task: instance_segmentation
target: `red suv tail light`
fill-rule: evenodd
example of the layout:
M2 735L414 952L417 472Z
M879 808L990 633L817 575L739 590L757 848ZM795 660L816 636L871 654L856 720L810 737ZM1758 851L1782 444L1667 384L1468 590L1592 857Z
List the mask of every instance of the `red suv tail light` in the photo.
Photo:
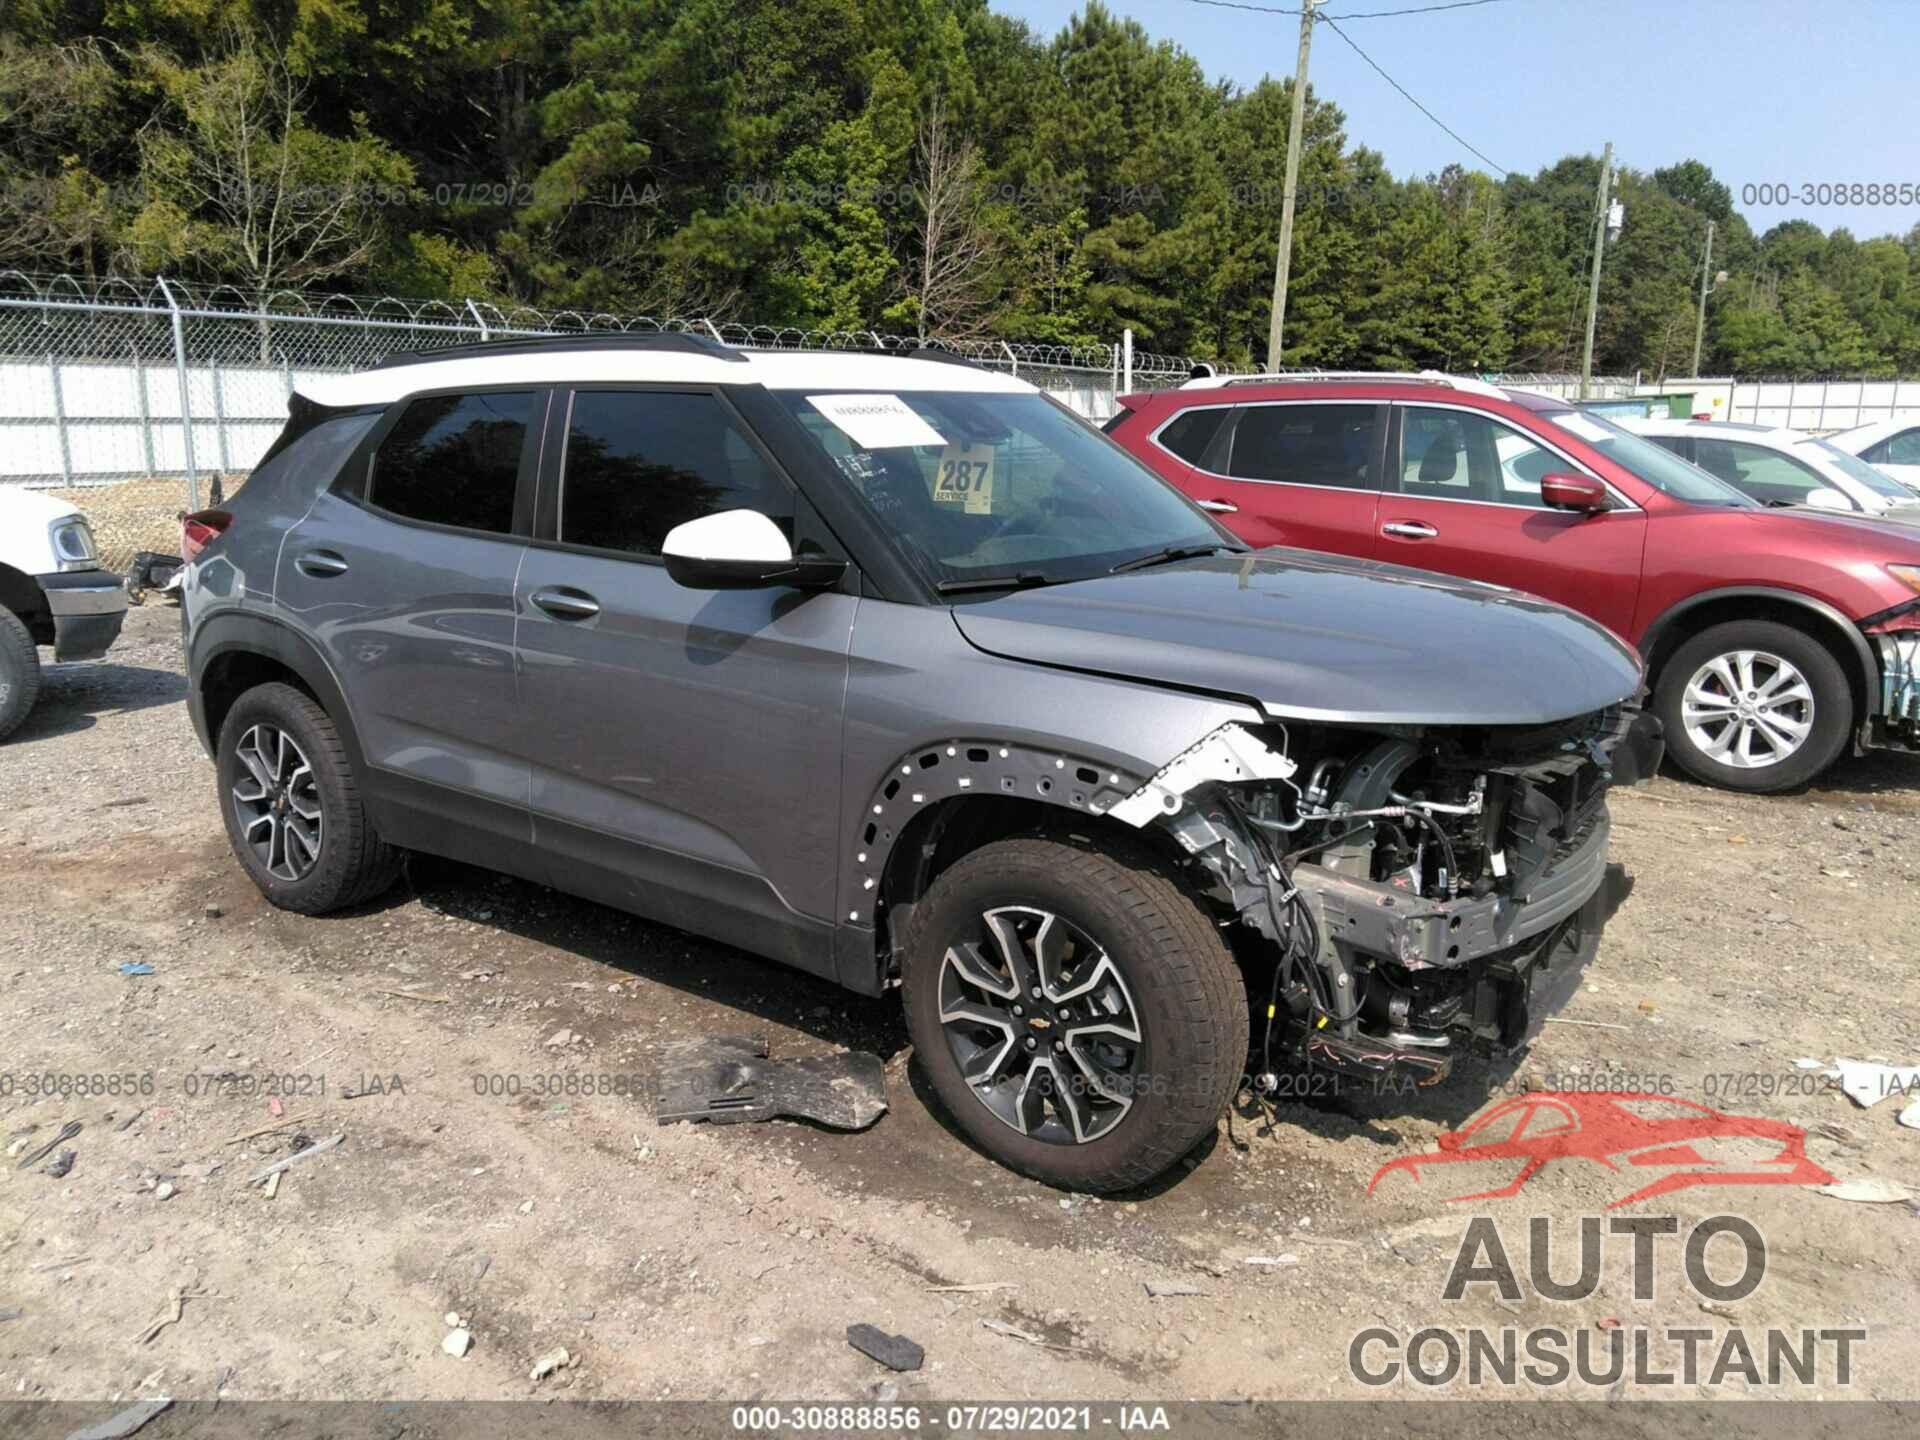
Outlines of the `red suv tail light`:
M232 513L221 509L206 509L182 516L181 555L184 562L190 563L197 559L206 546L225 532L233 521Z

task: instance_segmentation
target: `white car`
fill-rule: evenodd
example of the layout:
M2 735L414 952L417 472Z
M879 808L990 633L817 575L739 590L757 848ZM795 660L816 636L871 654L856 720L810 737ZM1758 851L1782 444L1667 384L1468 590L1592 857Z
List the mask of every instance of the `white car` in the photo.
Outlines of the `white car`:
M1731 422L1653 419L1622 423L1764 504L1809 507L1920 523L1920 495L1829 441L1796 430Z
M1916 493L1920 493L1920 416L1910 415L1865 425L1828 437L1833 445L1892 477Z
M40 686L39 646L51 646L55 661L95 659L106 652L120 633L128 602L119 576L100 568L97 549L85 517L68 502L17 486L0 486L0 740L17 728L34 705Z

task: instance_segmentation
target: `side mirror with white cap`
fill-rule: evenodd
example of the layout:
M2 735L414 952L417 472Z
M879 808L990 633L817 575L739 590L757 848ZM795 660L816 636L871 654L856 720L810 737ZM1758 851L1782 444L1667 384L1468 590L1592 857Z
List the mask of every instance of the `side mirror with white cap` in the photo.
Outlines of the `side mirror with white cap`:
M734 509L704 516L675 526L664 539L662 551L668 573L676 583L691 589L743 589L785 586L822 590L840 582L847 562L822 555L795 556L786 536L769 516L752 509Z

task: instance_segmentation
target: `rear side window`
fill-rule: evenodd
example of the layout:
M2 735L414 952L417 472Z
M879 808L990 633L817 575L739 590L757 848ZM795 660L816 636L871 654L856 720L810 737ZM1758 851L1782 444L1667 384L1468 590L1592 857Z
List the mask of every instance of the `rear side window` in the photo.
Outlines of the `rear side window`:
M1190 409L1177 416L1158 433L1157 440L1159 445L1189 464L1199 466L1229 413L1231 406L1210 406Z
M1866 457L1870 463L1884 463L1906 465L1920 465L1920 429L1911 429L1890 437L1873 448Z
M1226 474L1234 478L1356 489L1374 489L1373 465L1382 407L1368 404L1258 405L1240 407Z
M535 391L428 397L409 402L395 426L379 444L370 476L369 502L390 513L411 520L499 534L512 533L518 475L534 405Z
M713 395L687 392L579 391L573 396L560 501L559 538L563 543L648 556L660 555L665 535L678 524L717 512L743 508L758 510L776 521L792 540L794 507L791 490L750 441L721 401Z
M1762 446L1703 437L1696 440L1696 464L1763 503L1792 505L1804 503L1813 492L1830 488L1822 476L1785 455Z

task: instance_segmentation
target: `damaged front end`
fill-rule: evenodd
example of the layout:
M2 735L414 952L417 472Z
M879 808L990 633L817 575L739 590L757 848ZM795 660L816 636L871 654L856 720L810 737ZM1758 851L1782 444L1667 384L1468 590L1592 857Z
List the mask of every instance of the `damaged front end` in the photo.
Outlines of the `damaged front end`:
M1652 777L1664 751L1658 721L1633 706L1620 705L1548 726L1363 729L1330 725L1225 725L1179 756L1108 813L1129 825L1163 827L1191 858L1203 895L1239 926L1232 932L1257 993L1260 967L1270 967L1259 1083L1272 1089L1276 1067L1304 1062L1379 1082L1435 1084L1463 1051L1494 1055L1524 1046L1573 993L1622 891L1607 863L1608 789Z

